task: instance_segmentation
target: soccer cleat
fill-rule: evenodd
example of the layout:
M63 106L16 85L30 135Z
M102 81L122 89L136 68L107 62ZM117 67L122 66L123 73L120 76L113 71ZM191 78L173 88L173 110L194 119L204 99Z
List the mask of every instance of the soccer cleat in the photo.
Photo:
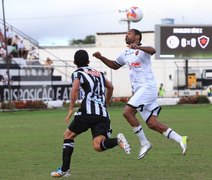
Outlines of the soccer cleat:
M122 133L119 133L117 136L118 141L118 145L123 149L124 149L124 150L126 154L130 154L130 150L131 150L130 146L127 141L125 137Z
M182 149L182 154L185 155L186 154L188 141L189 140L187 136L182 136L182 141L181 139L180 145Z
M145 157L147 153L152 147L153 146L149 143L148 143L144 145L143 145L140 150L138 159L140 160L141 159Z
M62 168L58 168L56 171L52 172L51 173L52 178L53 177L57 177L55 178L60 177L68 177L72 174L70 174L70 170L68 170L64 172L60 169Z

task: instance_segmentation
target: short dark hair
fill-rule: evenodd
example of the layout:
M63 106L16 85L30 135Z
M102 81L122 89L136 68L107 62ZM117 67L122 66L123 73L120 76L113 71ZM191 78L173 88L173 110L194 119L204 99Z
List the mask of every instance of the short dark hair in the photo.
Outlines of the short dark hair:
M80 67L87 66L89 63L89 56L87 52L88 51L83 50L80 50L76 51L76 52L74 56L74 63L78 66L76 67Z
M142 35L140 31L136 29L130 29L134 31L135 35L139 35L140 36L139 41L140 43L142 39Z

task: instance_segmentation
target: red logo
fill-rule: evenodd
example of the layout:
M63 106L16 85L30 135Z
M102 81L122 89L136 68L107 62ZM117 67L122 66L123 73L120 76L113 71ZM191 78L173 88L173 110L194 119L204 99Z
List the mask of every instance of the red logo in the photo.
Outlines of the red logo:
M135 67L140 67L141 66L141 62L131 62L130 66Z
M85 73L90 74L96 77L99 77L100 76L100 72L94 70L90 70Z
M202 35L204 36L198 37L198 42L199 44L203 49L206 48L209 42L210 38L206 36Z

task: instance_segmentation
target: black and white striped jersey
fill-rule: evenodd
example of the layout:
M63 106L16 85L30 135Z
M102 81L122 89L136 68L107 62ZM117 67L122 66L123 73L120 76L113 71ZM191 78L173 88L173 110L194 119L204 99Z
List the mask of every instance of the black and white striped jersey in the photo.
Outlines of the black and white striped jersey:
M77 113L77 115L86 114L91 114L100 115L105 117L109 117L108 110L107 112L106 106L105 93L106 89L105 84L105 78L102 72L100 72L88 66L84 67L81 67L72 73L71 77L72 83L76 78L80 80L80 90L79 94L82 101L81 103L81 107L79 109Z

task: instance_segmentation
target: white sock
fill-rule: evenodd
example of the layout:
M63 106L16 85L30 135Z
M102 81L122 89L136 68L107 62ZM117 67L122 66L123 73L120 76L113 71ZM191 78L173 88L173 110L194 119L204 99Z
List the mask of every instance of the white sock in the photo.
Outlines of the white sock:
M182 136L181 136L173 130L170 128L169 128L164 132L163 133L164 136L177 142L178 143L180 143L182 139Z
M144 133L143 129L141 125L137 126L139 127L134 127L133 130L138 137L141 145L142 146L149 143L149 142L146 137Z

